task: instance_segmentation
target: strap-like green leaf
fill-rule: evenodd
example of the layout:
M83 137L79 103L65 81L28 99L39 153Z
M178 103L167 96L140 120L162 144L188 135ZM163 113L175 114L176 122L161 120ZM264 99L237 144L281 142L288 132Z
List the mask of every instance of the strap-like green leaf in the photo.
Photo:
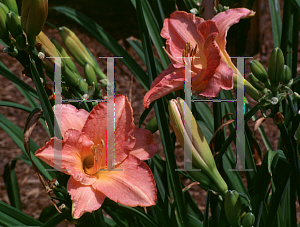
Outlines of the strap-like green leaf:
M33 80L37 89L38 94L41 104L45 118L47 122L51 137L54 137L54 122L57 124L54 117L54 113L47 94L41 81L41 79L31 59L30 67ZM61 138L60 131L58 130L56 130L56 137Z
M143 14L149 34L154 45L155 46L159 56L162 61L163 68L167 68L170 62L167 55L163 49L164 44L165 45L164 41L160 35L160 29L158 23L152 10L147 0L143 0L145 1L142 1L142 6ZM136 5L136 0L132 0L133 5L137 8Z
M146 90L149 90L150 86L147 78L147 74L143 70L129 54L100 26L92 20L81 13L75 10L68 7L61 6L53 7L54 9L70 18L75 21L89 32L93 36L97 39L96 40L106 47L110 51L116 56L124 57L120 59L135 76Z
M0 101L0 106L5 106L14 108L22 110L27 112L30 113L33 109L31 108L17 103L5 101Z
M3 177L5 184L6 189L11 205L16 208L20 210L22 210L21 200L20 196L18 183L16 174L15 169L16 164L17 162L17 158L10 163L7 163L5 166L4 170Z
M168 122L166 115L167 110L164 105L162 99L158 99L155 104L155 112L163 146L166 158L167 164L168 180L170 181L171 189L173 194L174 204L176 208L176 216L177 222L179 226L188 226L188 222L184 199L183 194L181 188L181 184L178 173L175 171L177 168L176 161L174 153L174 149L172 143ZM157 73L149 35L147 26L144 20L143 6L141 0L137 0L136 5L139 26L140 34L143 46L143 50L145 55L147 68L150 82L157 77Z
M1 225L10 226L35 226L41 226L44 224L39 221L26 214L15 208L4 203L5 202L0 201L0 223ZM3 223L6 223L5 222L10 224L8 225Z
M273 36L274 48L276 47L280 47L281 37L282 24L281 23L281 16L279 1L277 0L269 0L269 4L271 16L272 26L272 32Z

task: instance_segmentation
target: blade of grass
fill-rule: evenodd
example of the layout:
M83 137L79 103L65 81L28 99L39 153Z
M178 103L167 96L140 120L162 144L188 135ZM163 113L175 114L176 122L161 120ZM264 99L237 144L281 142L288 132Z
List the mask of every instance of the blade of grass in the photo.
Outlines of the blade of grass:
M209 225L209 211L210 197L211 191L207 190L207 194L206 198L205 207L204 216L203 227L208 227Z
M130 207L120 204L118 204L110 200L109 200L107 201L106 202L106 206L113 207L117 208L117 209L127 213L128 214L134 215L134 216L142 221L145 226L152 227L159 227L159 224L149 215L148 215L141 210L142 209Z
M7 225L10 226L22 226L26 225L31 226L41 226L44 224L39 221L21 211L13 207L8 205L1 201L0 202L0 213L7 215L5 219L4 216L0 215L0 222L6 219L7 221L11 221L11 225Z
M148 91L150 87L147 77L147 75L144 71L129 54L125 51L123 47L118 44L103 28L88 17L77 11L68 7L61 6L53 7L52 8L61 13L65 15L71 19L75 21L89 32L92 36L96 38L97 41L103 45L116 56L120 56L124 57L120 59L135 76L140 82L144 88Z
M269 0L269 4L271 17L272 25L272 32L273 36L274 48L279 47L280 47L281 38L281 34L282 28L281 19L280 14L281 16L280 9L280 5L278 0Z
M64 221L69 215L69 212L67 211L62 212L64 213L58 213L58 212L47 222L43 225L41 226L46 227L52 227L56 226L60 223Z
M297 9L298 10L300 11L300 0L291 0L291 1Z
M127 41L135 51L141 59L142 60L144 64L146 64L141 42L139 40L131 38L128 38L126 39ZM158 73L161 73L164 69L161 63L157 57L155 57L155 61Z
M142 8L144 17L149 34L154 45L162 62L163 68L167 68L170 62L168 57L162 47L164 46L164 42L161 36L160 35L160 29L156 19L152 10L147 0L143 0L145 1L142 1ZM132 3L137 9L136 4L136 0L131 0Z
M54 137L54 122L55 121L54 114L52 107L49 101L48 96L41 81L40 77L32 61L31 59L31 62L30 66L32 77L38 92L39 98L43 111L45 118L47 122L51 137ZM55 136L59 138L61 138L62 137L60 132L61 131L57 130ZM57 122L55 122L56 123L57 126Z
M279 158L279 160L276 166L273 177L276 188L275 192L272 193L270 202L269 207L267 219L266 223L268 223L268 225L273 226L273 224L275 220L274 218L277 212L278 207L280 203L280 201L283 195L284 190L288 182L291 172L288 163L282 162Z
M15 170L16 162L17 164L17 159L14 159L11 163L7 163L5 166L4 170L3 177L5 184L6 189L10 202L11 205L16 208L20 210L22 210L22 206L21 201L19 189L17 178Z
M293 28L292 35L292 67L291 69L293 77L294 79L297 75L298 57L298 51L299 33L299 13L300 11L294 7L292 8L293 16L293 25L292 30ZM300 91L299 86L298 88L295 84L293 87L293 90L299 93Z
M246 98L245 109L247 113L245 116L245 119L247 119L247 121L245 120L246 123L251 117L253 121L256 121L258 118L255 113L256 112L259 110L259 104L256 104L252 109L249 103L247 99ZM258 129L262 137L264 143L268 151L269 150L273 150L272 146L268 138L262 125L260 125Z
M196 107L196 109L200 115L202 119L208 126L211 131L213 131L214 126L213 115L211 108L205 103L203 102L194 102ZM193 99L197 99L194 95L193 98Z
M165 17L164 10L162 5L161 0L151 0L151 2L153 6L153 10L156 16L155 16L157 19L158 25L159 23L159 28L162 28L163 27L163 23L165 19Z
M178 226L188 226L187 214L186 212L185 203L181 187L181 184L178 173L177 174L175 170L177 169L173 146L166 115L166 109L161 98L155 102L155 112L160 133L164 151L165 153L167 164L168 179L170 182L172 192L175 203L176 211L176 217L178 221ZM137 0L136 5L140 34L143 46L143 48L146 60L146 64L148 72L150 83L156 78L157 74L153 53L147 26L144 20L142 5L141 1Z
M102 210L102 208L101 208L97 210L93 212L92 212L94 220L95 220L95 224L98 226L105 227L107 226L105 221L104 218Z
M173 196L175 202L176 216L179 226L187 226L188 224L187 215L182 190L180 186L181 184L179 176L174 170L177 169L175 156L174 155L174 150L170 133L168 123L166 116L166 110L163 103L160 98L155 104L155 112L157 121L166 158L168 177L170 183ZM157 75L153 53L148 31L143 15L142 4L140 0L137 0L137 13L141 38L145 55L147 68L150 82L154 79Z
M0 106L3 106L10 107L22 110L27 112L30 113L33 109L31 108L17 103L5 101L0 101Z

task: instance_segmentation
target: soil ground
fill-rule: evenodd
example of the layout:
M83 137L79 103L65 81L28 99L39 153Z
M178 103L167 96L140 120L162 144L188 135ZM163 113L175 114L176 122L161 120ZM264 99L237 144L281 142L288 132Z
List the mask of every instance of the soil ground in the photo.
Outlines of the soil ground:
M65 1L65 4L74 8L86 14L98 23L116 39L136 60L141 66L145 67L125 40L130 36L138 37L138 30L134 7L127 7L131 4L126 1L121 1L112 8L111 3L103 3L100 8L97 1L92 1L88 4L82 0L80 1ZM39 181L32 168L19 160L16 169L21 197L23 211L35 218L38 218L43 208L51 204ZM144 109L142 103L143 98L146 92L128 69L118 60L116 60L115 67L115 77L119 87L119 92L128 96L132 106L136 126ZM268 56L273 47L271 24L268 1L260 1L258 16L260 17L259 28L259 51L254 57L267 67ZM76 33L80 39L92 53L95 57L100 56L114 56L100 44L82 28L77 26L74 22L62 16L54 11L49 11L48 21L57 26L66 26ZM5 164L13 159L22 152L2 129L0 129L0 174L2 175ZM0 100L14 102L29 106L27 102L13 84L5 78L1 77ZM1 107L0 112L23 130L27 118L29 114L19 110L5 107ZM14 59L3 53L0 53L0 60L16 75L30 85L34 86L30 78L26 78L22 77L22 66ZM273 125L272 120L268 119L262 123L273 147L277 147L279 135L277 128ZM196 186L194 186L189 190L202 211L204 211L205 203L206 191ZM49 139L42 126L39 123L34 130L32 135L34 140L39 146L43 146ZM54 38L62 44L59 34L56 30L46 25L43 30L48 37ZM0 200L9 204L9 202L2 176L0 178ZM176 154L179 167L183 167L183 151L177 143ZM155 133L155 139L160 144L158 153L163 154L159 133ZM264 152L267 151L258 132L254 132L257 137ZM99 65L105 72L106 68L106 60L98 60ZM191 183L189 180L182 178L182 182L186 185ZM250 72L249 64L246 64L246 75ZM253 131L254 126L254 122L249 122L250 127ZM61 223L60 226L72 226L68 223ZM82 67L78 67L79 71L83 75ZM146 122L155 114L152 112ZM249 98L252 107L255 103ZM57 4L57 0L49 4Z

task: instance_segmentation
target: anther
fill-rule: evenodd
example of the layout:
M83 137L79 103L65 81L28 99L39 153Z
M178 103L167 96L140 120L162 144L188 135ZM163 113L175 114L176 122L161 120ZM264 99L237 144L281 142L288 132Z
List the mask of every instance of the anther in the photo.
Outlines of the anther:
M98 154L97 155L98 151L98 146L93 145L93 154L96 162L97 162Z

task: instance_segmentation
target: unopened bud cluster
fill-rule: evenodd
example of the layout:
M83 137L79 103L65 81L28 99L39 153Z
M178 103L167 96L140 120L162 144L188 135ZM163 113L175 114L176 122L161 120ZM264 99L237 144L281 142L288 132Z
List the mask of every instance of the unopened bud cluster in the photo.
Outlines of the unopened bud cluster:
M7 46L3 51L13 57L18 57L20 50L31 56L35 55L36 59L40 59L48 77L54 81L55 57L62 57L61 63L58 67L62 67L63 86L68 86L70 90L77 92L82 95L86 95L97 99L102 98L102 94L99 88L97 76L101 80L106 80L107 78L90 52L81 42L74 32L65 27L59 28L59 33L66 48L70 54L80 66L84 68L85 79L79 74L75 65L65 50L56 40L50 39L42 32L43 27L46 21L48 14L48 0L22 0L21 18L19 15L16 0L0 0L0 38Z
M249 75L249 81L255 88L263 93L263 97L259 101L262 112L265 117L274 117L278 112L278 108L274 108L275 105L279 105L281 101L285 99L289 96L294 99L295 95L291 88L293 82L291 69L286 65L284 63L284 56L280 48L275 48L271 53L269 58L268 65L268 73L260 62L256 60L250 62L251 73ZM266 112L267 109L275 110L271 114L267 115Z

